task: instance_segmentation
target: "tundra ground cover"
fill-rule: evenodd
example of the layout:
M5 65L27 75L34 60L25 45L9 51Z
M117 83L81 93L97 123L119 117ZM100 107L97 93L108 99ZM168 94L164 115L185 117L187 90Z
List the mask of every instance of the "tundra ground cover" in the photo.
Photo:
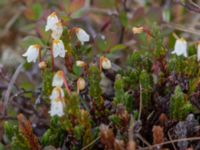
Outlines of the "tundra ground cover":
M1 43L2 54L1 61L1 78L0 125L0 149L27 150L53 149L71 150L102 149L111 150L178 149L183 150L200 149L199 120L200 98L199 87L199 63L200 57L199 30L194 26L199 23L199 7L198 2L188 1L141 1L121 0L96 1L78 0L70 1L66 0L60 1L29 1L2 1L1 6L6 13L6 7L12 7L17 13L8 12L13 15L1 32L1 38L7 42ZM10 43L16 51L9 50Z

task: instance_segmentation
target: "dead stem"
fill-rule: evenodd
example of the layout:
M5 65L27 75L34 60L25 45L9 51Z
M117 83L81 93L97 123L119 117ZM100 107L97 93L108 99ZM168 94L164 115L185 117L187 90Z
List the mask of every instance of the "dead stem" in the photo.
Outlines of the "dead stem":
M139 109L139 113L138 120L142 119L141 118L142 108L142 88L140 83L139 87L140 85L140 100Z
M191 138L187 138L177 139L165 142L159 144L151 145L151 149L153 148L157 148L156 147L168 144L175 143L183 141L193 141L200 140L200 137L189 137ZM149 147L144 147L146 148L142 148L141 150L149 150Z
M11 91L18 76L21 71L22 67L23 67L24 63L21 63L17 68L10 81L6 92L4 98L4 105L2 113L3 111L3 115L7 114L6 113L6 109L9 102L10 96Z
M163 24L163 27L166 27L181 31L193 34L200 36L200 32L199 32L196 30L192 29L189 27L187 27L187 28L183 26L178 24L170 23L171 24L167 23L169 24Z
M97 142L100 138L100 136L99 136L90 143L81 149L81 150L85 150L92 145Z
M136 134L136 137L140 139L143 143L147 145L149 149L153 147L151 146L150 143L147 142L146 139L143 138L140 134Z
M172 141L172 139L170 134L171 128L167 133L169 137L170 141ZM173 144L175 143L172 143L174 150L177 150L175 145Z

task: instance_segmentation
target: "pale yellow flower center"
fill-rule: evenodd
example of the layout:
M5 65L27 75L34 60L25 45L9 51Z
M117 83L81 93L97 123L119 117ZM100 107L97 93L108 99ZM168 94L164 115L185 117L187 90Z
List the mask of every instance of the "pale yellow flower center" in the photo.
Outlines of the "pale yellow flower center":
M55 24L59 27L62 27L62 25L61 21L60 21Z
M187 41L183 38L178 39L180 42L185 43Z
M60 41L59 40L55 40L54 39L53 44L57 44L56 45L60 43Z
M200 48L200 40L198 43L198 48Z
M63 72L62 71L58 71L56 74L56 76L59 76L57 77L62 78L63 74Z
M103 56L100 58L101 62L108 62L109 61L108 58L107 58Z
M36 44L32 46L34 47L34 48L38 50L42 47L41 46L37 44Z
M53 90L55 90L56 95L58 95L58 97L56 99L57 102L62 100L62 93L60 88L57 87Z
M75 27L74 29L77 34L81 29L82 28Z
M50 15L48 16L52 18L57 16L56 13L57 12L54 12L50 14Z

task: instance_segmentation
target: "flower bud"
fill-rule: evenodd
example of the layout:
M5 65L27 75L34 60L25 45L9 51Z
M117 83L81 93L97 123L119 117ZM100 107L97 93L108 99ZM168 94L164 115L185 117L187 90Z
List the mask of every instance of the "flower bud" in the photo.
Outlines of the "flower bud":
M134 34L139 34L143 32L144 30L144 28L142 27L134 27L133 26L132 31Z
M76 62L76 66L81 67L87 66L86 65L86 63L84 61L78 60Z
M84 79L83 78L79 78L77 81L77 87L79 91L82 90L84 90L86 86L86 83Z
M45 61L41 61L38 65L40 69L44 69L48 66L47 65Z
M112 67L111 61L107 58L103 56L100 58L100 64L103 69L111 69Z

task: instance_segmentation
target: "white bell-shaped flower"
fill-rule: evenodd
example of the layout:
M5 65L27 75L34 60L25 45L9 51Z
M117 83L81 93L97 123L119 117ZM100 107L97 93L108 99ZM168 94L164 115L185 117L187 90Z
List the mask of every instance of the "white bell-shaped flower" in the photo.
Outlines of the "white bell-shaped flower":
M63 40L54 40L53 43L53 54L54 58L55 58L59 56L64 58L65 56L66 51L64 47L64 45L62 41Z
M51 103L51 107L49 112L51 116L52 117L58 115L56 116L62 117L64 114L64 107L63 102L58 100L59 101L55 100L52 100Z
M45 29L45 31L53 30L53 29L55 25L55 24L59 22L59 20L55 12L52 13L47 17L47 21Z
M59 40L63 32L63 27L61 22L60 21L58 22L53 26L52 30L52 34L51 35L53 39L58 40Z
M90 38L89 34L85 33L87 32L80 28L75 28L76 35L78 39L81 43L83 46L84 43L89 41L90 39Z
M63 109L65 105L64 104L64 99L63 101L64 97L64 92L62 88L60 87L55 87L52 91L51 96L50 94L51 103L51 107L49 112L51 116L56 116L56 115L60 117L64 115L64 113Z
M200 43L199 41L197 48L197 60L200 61Z
M27 62L36 62L37 57L38 59L40 49L40 45L35 44L35 45L28 46L30 47L27 49L27 51L21 56L27 57Z
M187 41L185 39L181 38L179 39L177 39L175 43L174 50L173 52L172 50L172 54L176 54L178 56L184 55L182 56L187 57L188 57L187 46Z
M64 82L63 75L63 71L57 71L53 77L52 86L55 87L62 87Z
M104 69L111 69L112 67L111 61L107 58L103 56L100 58L101 67Z

